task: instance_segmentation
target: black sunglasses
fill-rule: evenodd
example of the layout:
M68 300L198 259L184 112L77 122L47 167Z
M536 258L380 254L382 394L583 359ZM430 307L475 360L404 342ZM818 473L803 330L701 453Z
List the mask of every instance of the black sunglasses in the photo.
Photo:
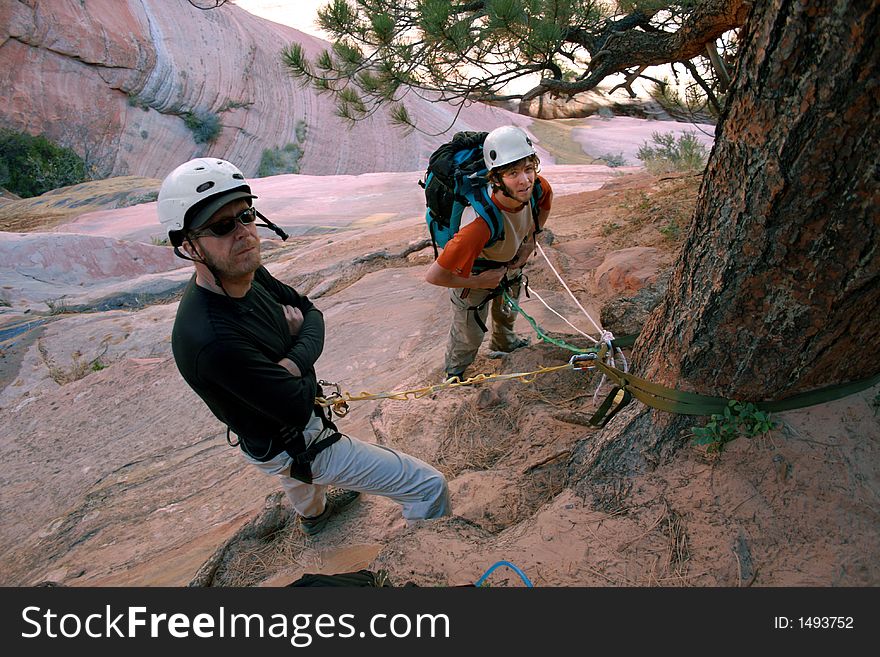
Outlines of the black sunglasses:
M220 237L225 236L235 230L237 222L246 226L254 222L257 217L257 210L253 207L249 207L234 217L222 220L194 233L196 237L205 233L209 233L215 236Z

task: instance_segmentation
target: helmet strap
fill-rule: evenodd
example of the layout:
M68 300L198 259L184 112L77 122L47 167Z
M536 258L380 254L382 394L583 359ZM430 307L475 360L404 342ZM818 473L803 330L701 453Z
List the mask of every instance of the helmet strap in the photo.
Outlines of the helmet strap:
M193 258L186 255L180 251L179 247L175 246L174 251L177 256L181 258L192 262L201 264L205 266L214 278L215 285L217 285L228 298L230 296L223 285L221 280L217 272L205 258L201 257L198 259ZM185 239L190 245L194 253L198 253L196 247L191 238L188 235Z
M289 236L285 231L275 224L266 218L262 213L255 209L256 215L265 223L261 224L256 224L269 228L275 232L283 240L287 240Z

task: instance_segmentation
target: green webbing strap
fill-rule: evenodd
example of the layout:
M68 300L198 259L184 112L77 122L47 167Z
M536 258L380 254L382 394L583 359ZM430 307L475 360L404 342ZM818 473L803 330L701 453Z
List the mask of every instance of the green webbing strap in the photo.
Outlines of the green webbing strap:
M759 409L771 412L778 412L800 408L839 399L864 390L880 383L880 374L856 381L833 385L824 388L801 393L785 399L777 401L760 402L755 404Z
M594 414L588 421L590 425L602 428L621 410L632 400L633 396L630 392L619 387L615 386ZM612 404L616 404L615 408L609 413ZM618 401L618 395L620 395L620 399Z
M703 415L722 414L729 403L728 399L680 391L656 384L617 369L606 364L603 360L608 345L603 345L594 364L613 381L621 389L631 392L633 396L649 406L669 412L690 415ZM866 389L880 382L880 373L872 377L797 394L779 401L764 401L752 402L757 409L768 412L777 412L799 408L835 400Z
M505 299L516 310L526 318L541 339L579 354L596 353L595 366L614 382L615 386L590 420L590 425L602 427L634 397L649 406L668 412L689 415L705 415L722 414L729 403L729 399L681 391L656 384L613 367L603 362L609 346L605 344L585 349L579 348L547 335L532 317L525 313L517 303L505 293ZM880 373L871 377L797 394L782 400L752 402L757 409L768 412L780 412L832 401L861 391L880 383ZM612 340L612 347L631 346L638 335L630 335ZM625 394L609 416L608 412L621 389Z

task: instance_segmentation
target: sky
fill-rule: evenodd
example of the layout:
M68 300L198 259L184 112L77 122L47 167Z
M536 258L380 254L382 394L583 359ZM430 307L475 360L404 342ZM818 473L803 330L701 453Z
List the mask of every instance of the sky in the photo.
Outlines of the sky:
M328 36L321 32L315 24L315 19L318 8L327 4L329 0L234 0L235 4L250 13L275 22L293 27L301 31L326 40Z

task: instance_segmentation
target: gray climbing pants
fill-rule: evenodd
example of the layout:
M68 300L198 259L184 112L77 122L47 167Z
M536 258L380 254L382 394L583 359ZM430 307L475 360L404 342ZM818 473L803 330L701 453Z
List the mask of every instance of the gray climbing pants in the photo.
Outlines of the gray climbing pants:
M446 480L442 473L421 460L390 448L369 443L344 435L338 441L318 454L311 465L313 484L308 484L289 476L291 458L285 451L266 462L259 462L243 453L245 459L265 473L278 476L283 489L297 513L306 517L315 517L324 511L326 488L331 486L388 497L402 506L402 515L408 521L436 518L449 515L451 511ZM320 418L313 414L304 432L306 446L329 435Z
M453 307L452 321L447 343L445 358L445 369L447 373L462 372L474 361L485 335L482 329L475 320L474 313L479 313L482 323L488 327L487 319L491 311L491 337L489 348L496 351L508 351L518 341L513 329L517 313L505 303L503 296L497 296L479 310L468 310L479 305L491 294L489 290L470 288L450 288L450 297ZM521 285L517 283L510 287L508 294L516 300L520 297ZM511 279L517 272L512 272L508 275Z

